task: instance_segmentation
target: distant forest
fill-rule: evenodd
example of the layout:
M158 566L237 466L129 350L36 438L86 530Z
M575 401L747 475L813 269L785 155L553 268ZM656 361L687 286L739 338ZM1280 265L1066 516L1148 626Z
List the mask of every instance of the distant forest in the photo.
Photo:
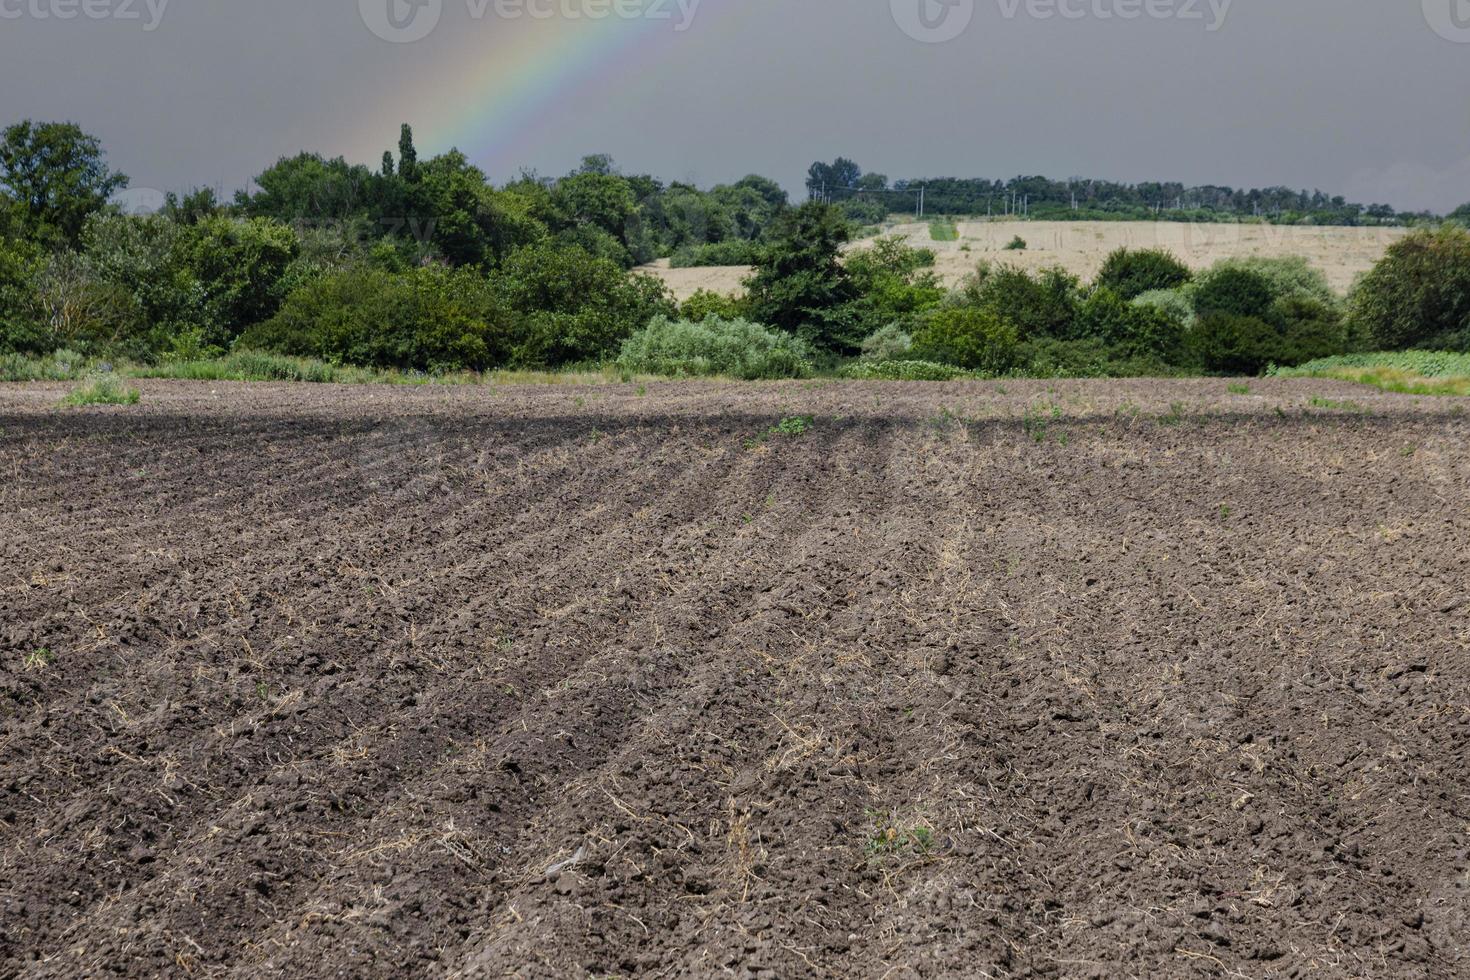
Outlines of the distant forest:
M944 177L891 180L884 174L866 173L851 159L839 158L831 163L814 162L807 175L808 197L840 205L855 221L876 223L889 213L919 210L921 195L924 214L967 216L1022 216L1040 220L1158 220L1188 222L1227 222L1254 219L1275 224L1303 224L1349 226L1407 225L1439 218L1430 212L1401 212L1386 204L1364 205L1324 193L1280 187L1246 189L1209 185L1191 187L1179 182L1145 182L1130 184L1091 178L1052 179L1038 176L1020 176L1007 180Z

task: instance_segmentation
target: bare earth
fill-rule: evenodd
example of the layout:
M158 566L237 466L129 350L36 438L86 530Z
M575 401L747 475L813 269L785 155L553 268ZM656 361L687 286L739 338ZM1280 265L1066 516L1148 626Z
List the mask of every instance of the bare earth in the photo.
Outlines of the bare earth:
M1383 255L1389 245L1406 234L1405 229L1126 222L960 222L960 241L933 242L928 223L899 225L886 233L904 235L914 244L935 250L939 274L948 286L958 285L980 260L1011 262L1031 270L1056 264L1085 279L1093 278L1108 254L1117 248L1165 247L1193 268L1202 269L1223 258L1251 256L1302 256L1324 272L1334 289L1344 293L1359 275L1371 268ZM671 269L666 260L643 269L662 278L681 301L700 289L736 295L750 270L746 267ZM1028 243L1026 251L1006 251L1005 246L1018 235Z
M0 385L0 976L254 977L1455 977L1470 974L1470 509L1469 402L1389 395L1330 381L1256 381L1245 394L1205 381L916 384L819 383L421 389L143 382L140 406L58 410L64 385ZM810 420L799 435L770 432L795 417Z

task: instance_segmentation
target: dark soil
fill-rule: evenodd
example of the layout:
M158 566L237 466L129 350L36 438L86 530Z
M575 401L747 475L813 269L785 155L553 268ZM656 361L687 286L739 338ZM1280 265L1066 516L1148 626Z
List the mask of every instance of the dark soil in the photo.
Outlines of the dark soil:
M1418 399L1328 382L1255 382L1249 395L1204 382L817 384L404 389L143 382L139 406L60 410L57 385L0 387L0 976L92 976L1446 977L1470 975L1470 426L1465 401Z

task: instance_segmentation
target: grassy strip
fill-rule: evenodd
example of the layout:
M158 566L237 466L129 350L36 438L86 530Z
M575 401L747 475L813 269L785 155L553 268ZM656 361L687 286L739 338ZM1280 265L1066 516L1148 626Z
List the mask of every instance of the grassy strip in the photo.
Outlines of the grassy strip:
M587 367L554 371L504 370L484 373L462 372L439 374L338 365L318 360L242 350L219 358L146 364L126 361L108 362L65 351L39 358L12 354L0 355L0 382L51 381L82 381L98 377L147 378L204 381L269 382L278 381L353 385L374 384L419 386L434 385L509 385L538 384L557 385L608 384L658 380L652 376L631 373L612 367Z
M1313 361L1299 367L1274 369L1272 375L1279 377L1308 377L1341 380L1370 385L1389 392L1433 396L1470 396L1470 355L1444 352L1409 351L1386 353L1345 355Z
M957 225L953 221L941 220L935 220L930 223L931 240L939 242L948 242L957 241L959 237Z

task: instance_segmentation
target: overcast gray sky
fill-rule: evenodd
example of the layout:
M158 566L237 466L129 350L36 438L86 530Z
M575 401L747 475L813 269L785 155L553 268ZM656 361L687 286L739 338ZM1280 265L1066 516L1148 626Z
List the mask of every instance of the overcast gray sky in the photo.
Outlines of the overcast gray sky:
M1077 176L1319 188L1363 201L1444 211L1470 200L1470 0L700 0L0 0L0 120L70 118L103 138L113 163L142 187L238 186L281 155L306 148L375 165L404 120L415 123L425 156L457 144L499 181L523 167L562 174L586 152L610 152L627 170L710 183L760 171L796 190L810 161L842 154L891 176Z

